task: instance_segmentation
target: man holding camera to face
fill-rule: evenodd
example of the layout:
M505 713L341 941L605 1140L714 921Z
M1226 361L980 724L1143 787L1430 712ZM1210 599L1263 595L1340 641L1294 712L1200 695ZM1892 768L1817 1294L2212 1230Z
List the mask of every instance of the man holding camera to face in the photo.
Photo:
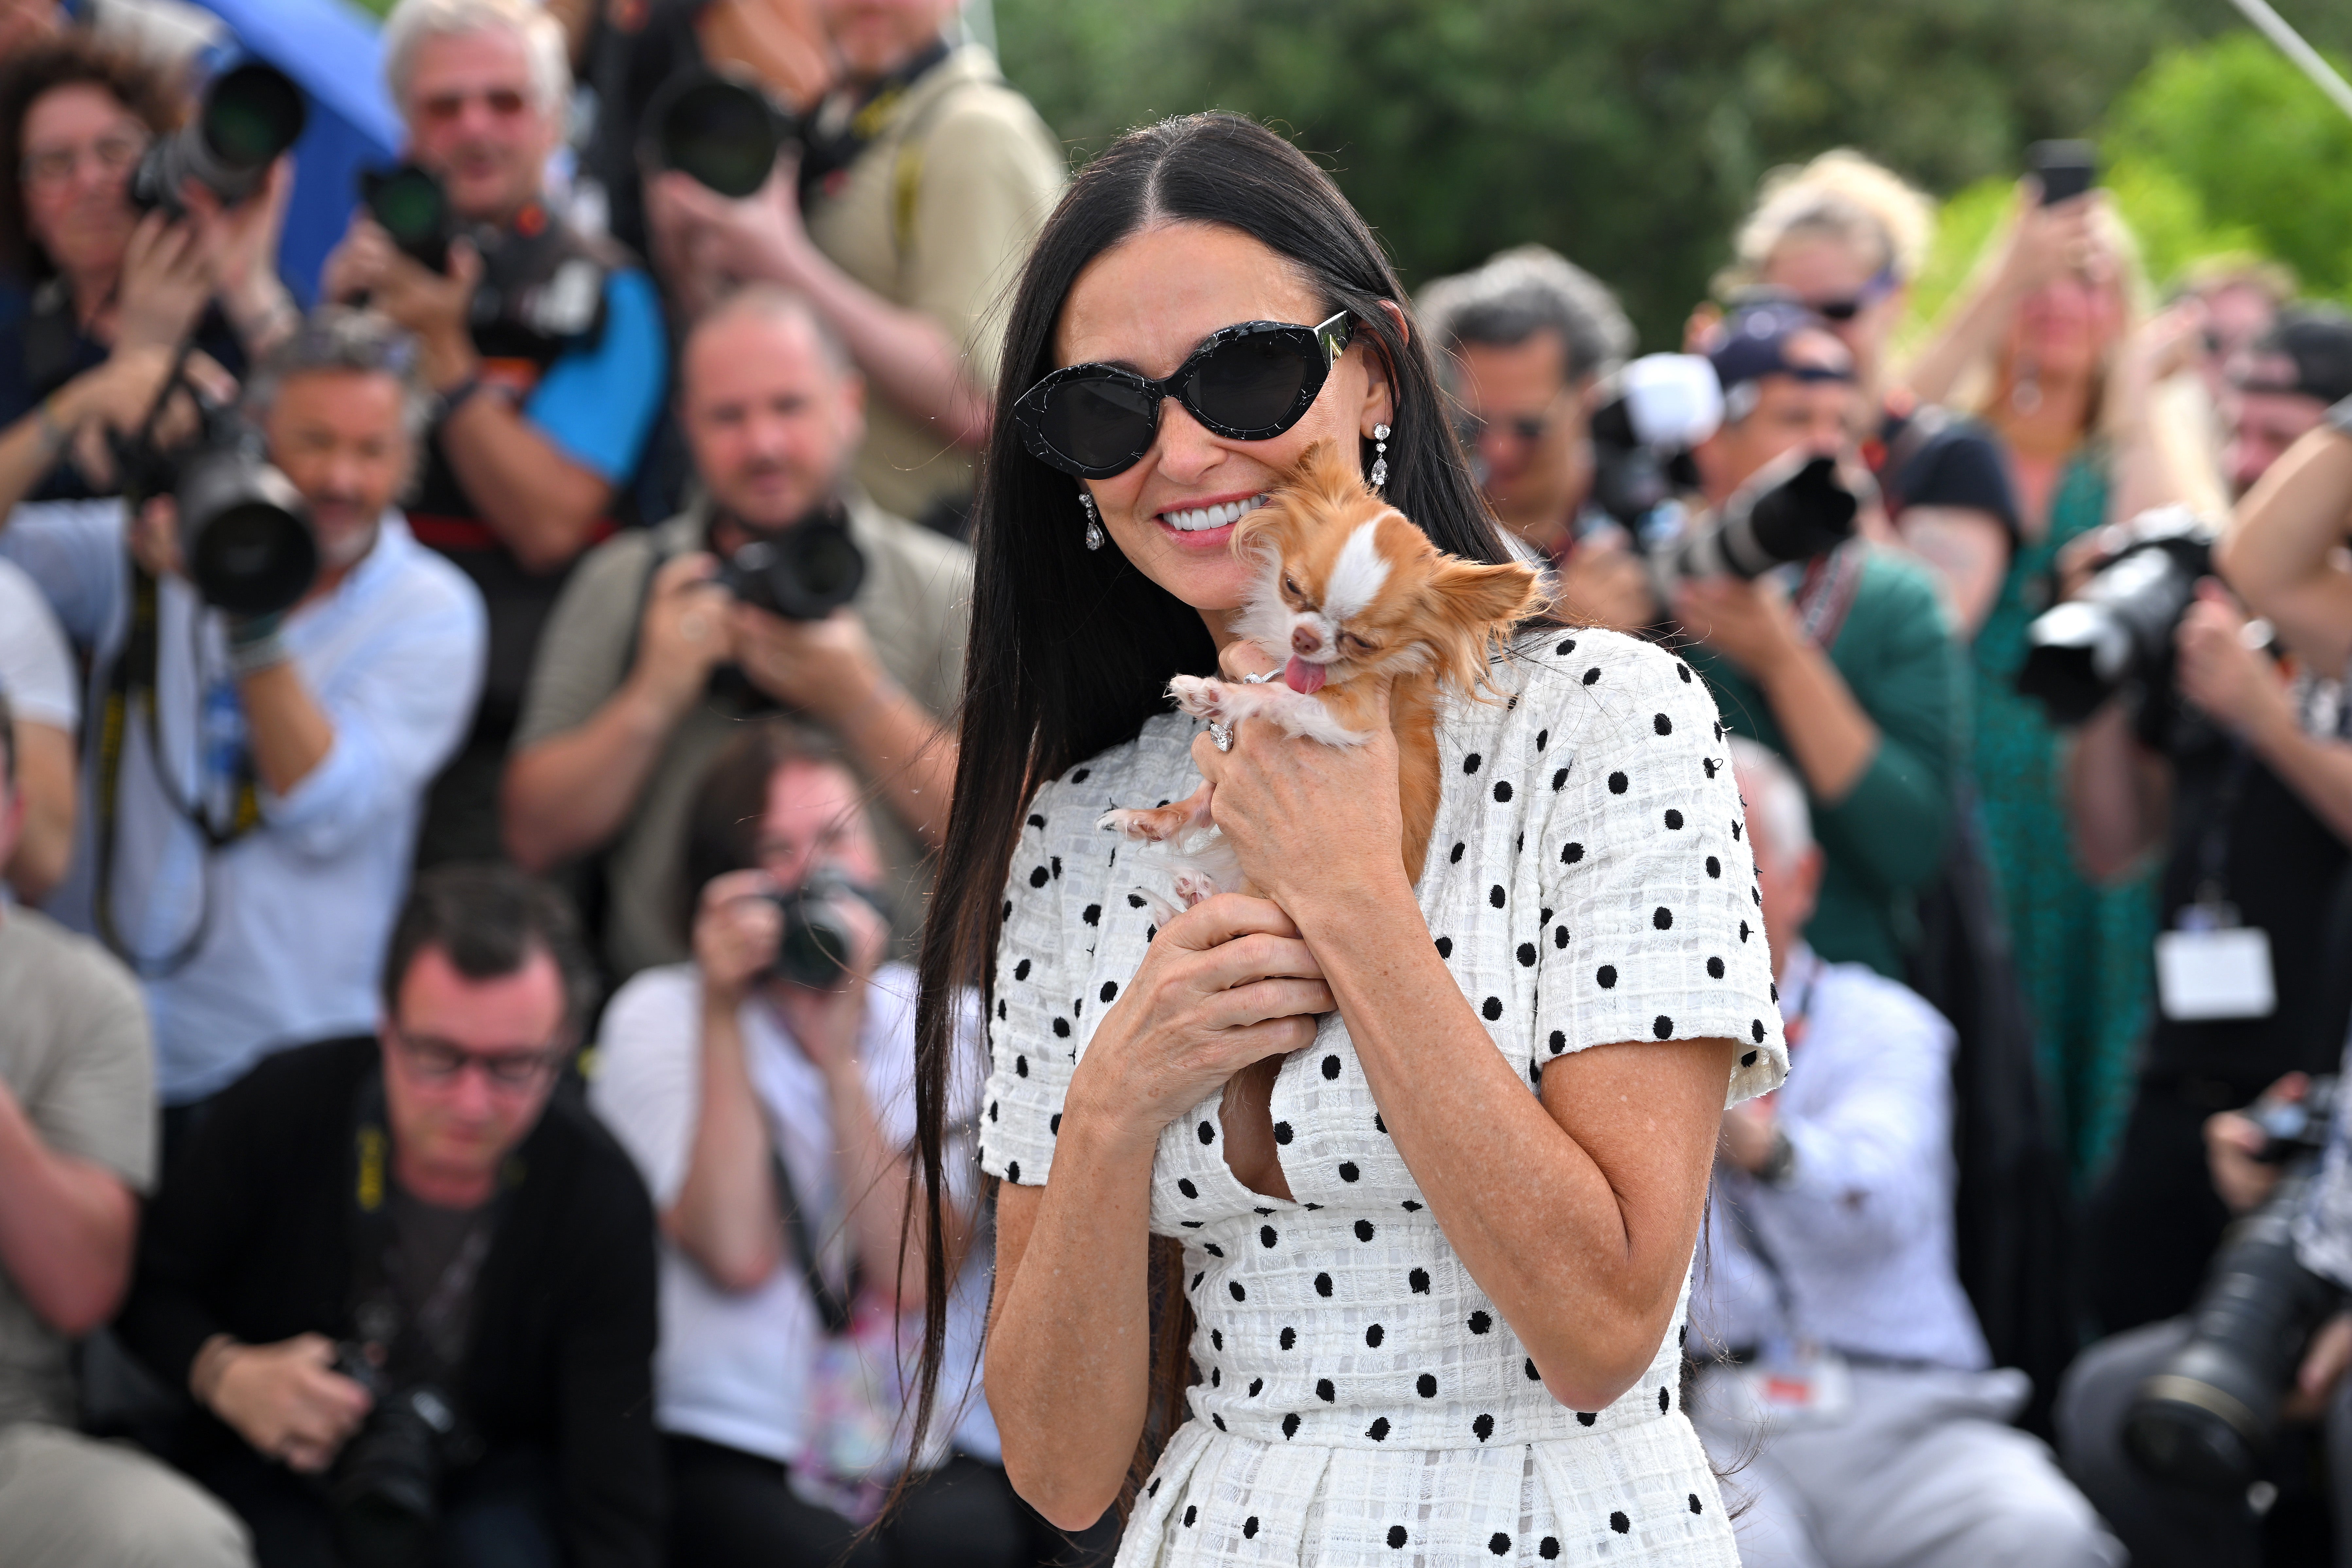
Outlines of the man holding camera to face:
M863 427L863 384L818 315L799 298L756 286L722 300L688 336L679 362L678 416L708 498L658 528L614 539L585 561L552 616L504 787L506 847L520 865L542 869L601 851L608 899L604 945L618 974L686 956L675 927L678 847L695 781L745 717L782 708L834 737L882 805L880 893L908 955L920 921L924 856L938 838L951 795L955 743L939 724L959 691L969 609L970 558L964 548L880 510L845 478Z
M646 1568L658 1562L663 1491L651 1418L650 1362L655 1342L654 1215L629 1161L559 1080L594 1001L595 982L574 921L562 898L508 868L448 866L421 874L391 936L379 1019L370 1032L280 1053L225 1093L173 1169L142 1237L135 1287L118 1327L134 1354L202 1407L179 1457L247 1521L262 1568L469 1567L563 1561L585 1568Z
M101 936L141 972L155 1028L161 1096L167 1108L194 1106L242 1075L265 1051L370 1023L379 956L405 880L425 783L457 743L473 700L484 637L482 605L471 584L414 540L394 505L412 472L425 406L406 337L380 318L327 306L265 360L244 403L272 465L232 426L155 457L156 474L194 505L159 495L126 522L122 501L24 504L0 531L0 547L39 584L75 641L94 648L79 828L71 873L51 905L68 924ZM258 519L270 521L269 547L248 555L219 545Z
M387 78L407 129L409 158L437 184L442 224L398 238L366 210L327 264L323 289L335 300L362 297L417 336L424 378L441 400L413 521L420 540L453 559L481 589L491 620L483 695L466 747L436 784L418 856L421 864L497 853L497 784L544 623L573 561L612 530L616 494L631 477L659 408L667 355L660 309L651 280L613 247L573 232L547 204L541 186L546 160L563 143L571 84L560 25L529 0L403 0L384 28Z

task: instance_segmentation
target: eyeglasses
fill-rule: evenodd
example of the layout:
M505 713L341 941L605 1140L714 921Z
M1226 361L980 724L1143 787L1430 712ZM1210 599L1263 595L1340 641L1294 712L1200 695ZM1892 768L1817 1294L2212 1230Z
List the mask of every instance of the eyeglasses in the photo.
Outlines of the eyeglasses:
M20 165L21 177L27 185L60 186L73 179L87 154L102 173L111 175L125 174L140 160L150 142L145 134L124 131L103 135L89 143L44 148L26 153Z
M441 1086L453 1082L469 1067L478 1068L494 1089L519 1091L534 1087L559 1068L567 1054L563 1047L550 1047L531 1051L491 1053L473 1050L431 1037L414 1036L394 1027L387 1031L399 1045L416 1075L425 1081Z
M1864 285L1856 295L1843 299L1805 302L1807 308L1826 321L1842 323L1851 321L1864 310L1891 295L1899 285L1899 279L1891 268L1884 268Z
M530 102L522 91L509 88L495 88L474 92L456 92L438 94L419 100L416 105L418 119L445 124L457 120L468 101L478 99L499 119L511 119L522 114Z
M1077 478L1101 479L1121 473L1144 458L1156 439L1162 400L1172 396L1209 431L1231 440L1268 440L1292 428L1313 405L1332 366L1349 345L1353 331L1344 310L1314 327L1267 321L1240 323L1213 332L1171 375L1156 381L1112 364L1091 363L1055 370L1022 394L1013 405L1015 422L1027 450L1039 460Z

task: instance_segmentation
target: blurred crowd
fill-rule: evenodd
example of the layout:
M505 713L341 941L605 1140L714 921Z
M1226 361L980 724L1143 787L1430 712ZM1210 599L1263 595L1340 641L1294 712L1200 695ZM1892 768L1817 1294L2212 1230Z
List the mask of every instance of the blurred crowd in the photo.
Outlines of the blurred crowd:
M1117 1520L1068 1538L1015 1495L975 1375L992 1268L977 1048L951 1077L950 1202L927 1207L913 1174L915 951L953 785L972 584L966 533L1007 296L1066 175L1064 149L941 0L399 0L382 39L407 163L371 187L316 283L279 276L292 133L245 156L227 75L200 80L165 5L86 16L0 0L0 1557L11 1564L1032 1563L1106 1561ZM1710 687L1730 732L1792 1066L1782 1090L1726 1112L1687 1345L1695 1420L1738 1498L1747 1561L1799 1565L2352 1562L2352 1145L2331 1093L2352 1007L2352 319L2255 258L2215 257L2158 294L2112 202L2063 153L2040 162L1958 295L1915 321L1935 207L1889 170L1843 150L1768 177L1675 353L1643 356L1607 286L1558 254L1522 247L1401 301L1444 355L1464 454L1516 547L1547 573L1561 618L1668 641ZM904 1417L926 1313L948 1324L943 1414L916 1449ZM761 154L745 180L697 157L687 102ZM918 1260L934 1226L964 1261L938 1302Z

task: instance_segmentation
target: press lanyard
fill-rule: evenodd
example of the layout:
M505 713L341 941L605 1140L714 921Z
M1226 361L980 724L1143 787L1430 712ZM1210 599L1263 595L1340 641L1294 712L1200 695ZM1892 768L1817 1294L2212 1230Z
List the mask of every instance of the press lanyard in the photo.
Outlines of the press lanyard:
M2227 867L2235 812L2242 801L2254 765L2252 752L2234 735L2227 740L2231 753L2200 836L2197 855L2198 879L2193 902L2179 912L2179 929L2195 931L2231 928L2240 924L2240 911L2228 900Z

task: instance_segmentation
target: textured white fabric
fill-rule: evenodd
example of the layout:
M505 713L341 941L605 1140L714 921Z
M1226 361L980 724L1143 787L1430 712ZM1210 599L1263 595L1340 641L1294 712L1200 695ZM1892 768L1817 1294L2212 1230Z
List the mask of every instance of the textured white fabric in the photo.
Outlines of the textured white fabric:
M73 732L79 714L75 666L64 634L34 581L13 563L0 558L0 694L6 697L16 719Z
M1696 1436L1675 1405L1681 1307L1642 1382L1605 1411L1573 1413L1549 1396L1521 1345L1444 1238L1385 1129L1338 1015L1281 1068L1271 1106L1293 1203L1249 1192L1224 1164L1216 1096L1166 1130L1154 1163L1152 1230L1183 1240L1202 1380L1127 1531L1120 1564L1553 1562L1735 1563L1731 1534ZM1440 952L1532 1091L1551 1057L1605 1042L1727 1037L1748 1043L1729 1094L1739 1100L1776 1086L1787 1066L1740 811L1713 700L1678 658L1616 634L1576 630L1533 642L1496 675L1509 701L1450 701L1440 721L1444 792L1418 898ZM1046 1182L1067 1082L1097 1020L1141 961L1152 918L1112 837L1092 826L1103 808L1181 798L1198 784L1188 750L1198 725L1172 714L1038 791L1012 865L990 1023L993 1066L982 1127L983 1167L1016 1184Z

